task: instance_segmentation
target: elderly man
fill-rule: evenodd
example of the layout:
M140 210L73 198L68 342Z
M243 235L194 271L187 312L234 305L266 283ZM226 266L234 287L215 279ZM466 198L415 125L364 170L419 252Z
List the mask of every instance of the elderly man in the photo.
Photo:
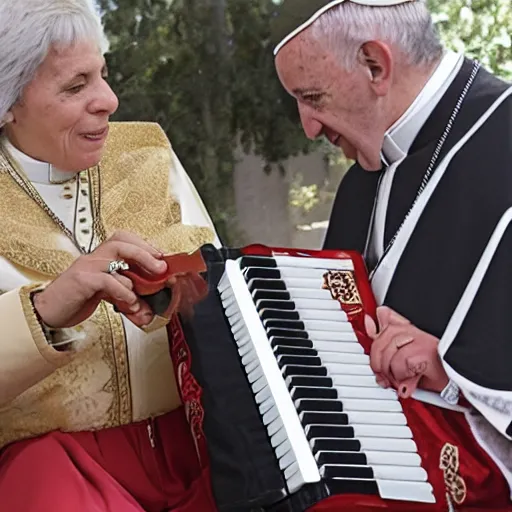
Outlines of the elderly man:
M357 250L363 253L370 271L373 290L380 306L378 327L368 318L367 329L374 339L370 362L382 387L394 386L402 397L411 397L447 409L447 421L471 426L472 434L460 445L479 444L493 458L508 482L512 484L512 379L508 316L512 306L511 277L512 230L508 229L512 196L511 177L512 103L510 86L483 69L477 62L443 49L423 0L312 0L300 2L285 0L276 27L279 43L275 49L277 73L285 89L296 98L304 131L312 139L323 136L356 162L343 180L336 197L324 248ZM448 409L465 411L465 416Z

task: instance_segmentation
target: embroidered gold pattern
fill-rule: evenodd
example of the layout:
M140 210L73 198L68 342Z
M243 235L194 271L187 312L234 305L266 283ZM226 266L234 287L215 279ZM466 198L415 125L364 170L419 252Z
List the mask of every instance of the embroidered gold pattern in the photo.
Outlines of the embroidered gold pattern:
M10 403L0 407L0 448L13 441L42 434L52 430L73 431L106 428L129 423L133 418L128 359L124 330L121 319L108 304L102 304L91 318L83 324L88 338L80 343L70 362L20 395ZM100 169L94 168L89 173L93 206L100 200L101 225L104 229L101 239L112 234L117 230L127 230L137 234L167 253L190 252L213 240L214 235L210 229L181 225L180 204L172 198L169 182L171 163L169 142L159 126L151 123L112 123ZM34 281L43 282L51 280L67 269L80 254L78 248L60 230L56 223L24 193L7 172L0 161L0 216L2 223L0 234L0 256L8 260ZM34 333L39 331L34 322L28 294L23 300L26 316ZM41 330L38 346L43 342Z
M447 497L458 505L462 504L466 498L467 492L465 481L459 474L459 452L457 447L448 443L446 443L441 451L440 458L440 469L442 469L444 473L444 479L447 493Z
M338 300L340 303L348 305L361 305L362 303L357 287L355 279L352 271L339 271L330 271L324 274L324 288L329 290L333 299Z

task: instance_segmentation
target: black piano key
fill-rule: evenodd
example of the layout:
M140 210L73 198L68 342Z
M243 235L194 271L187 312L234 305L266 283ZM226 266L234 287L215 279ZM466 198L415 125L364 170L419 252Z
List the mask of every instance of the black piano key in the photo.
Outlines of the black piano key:
M294 301L288 300L271 300L268 299L264 300L260 300L257 305L257 310L259 311L265 309L271 309L286 310L291 311L296 310L296 306Z
M304 323L300 321L288 320L283 320L277 319L275 320L272 319L265 321L265 329L281 329L297 331L305 331L305 327Z
M294 401L295 400L302 398L327 399L334 399L339 398L336 389L322 388L296 387L291 391L291 395Z
M266 326L269 320L277 320L296 321L300 321L300 316L298 312L294 311L274 309L263 309L259 311L260 317L263 320L267 320Z
M343 406L342 402L335 400L325 400L305 399L300 401L297 405L297 409L298 413L305 412L325 411L336 412L343 412Z
M273 279L255 279L250 283L248 287L251 292L258 290L267 290L286 291L286 287L285 283L281 280Z
M307 356L317 356L318 352L312 348L298 347L296 346L278 345L273 346L275 356L284 355Z
M309 337L306 331L302 330L283 329L279 328L271 328L267 330L267 335L269 339L272 337L286 337L290 338L309 339Z
M375 480L340 479L332 479L324 481L332 494L356 494L379 495L379 491L378 486Z
M317 457L318 465L333 464L357 465L361 465L366 466L368 463L367 458L365 454L361 452L321 452Z
M291 296L290 296L289 292L285 291L263 290L258 290L253 293L252 297L254 302L262 300L273 300L286 301L290 300Z
M331 388L333 385L332 379L327 377L322 377L300 376L292 376L290 380L289 388L298 387L314 387Z
M315 439L313 445L313 449L314 453L321 451L330 451L353 452L361 452L361 446L360 442L356 439Z
M302 338L297 338L275 337L271 337L270 340L271 347L274 348L278 346L285 346L290 347L305 348L314 349L313 342L310 340Z
M328 373L326 368L319 366L315 367L311 366L306 366L290 365L284 368L282 373L284 378L295 376L310 376L325 377Z
M322 366L322 361L320 357L313 357L293 356L289 356L285 355L280 358L279 365L282 369L283 366L290 365L313 366Z
M375 477L374 473L371 467L365 466L337 466L331 465L323 467L323 474L324 478L338 478L361 479L374 479Z
M243 256L239 262L240 268L244 269L248 267L260 267L273 268L277 268L277 264L274 258L270 257L262 256Z
M355 433L353 427L349 426L325 425L313 425L309 427L307 435L307 439L327 438L350 439L355 437Z
M281 273L278 269L258 267L248 267L243 273L244 277L247 282L253 279L281 279Z
M317 412L308 412L303 415L302 420L302 424L306 426L307 425L348 425L349 423L347 414L341 413Z

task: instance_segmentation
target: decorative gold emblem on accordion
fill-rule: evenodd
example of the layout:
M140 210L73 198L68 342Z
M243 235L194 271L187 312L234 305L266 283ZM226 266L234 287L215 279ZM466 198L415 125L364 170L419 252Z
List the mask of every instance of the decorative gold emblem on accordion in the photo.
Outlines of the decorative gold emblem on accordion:
M338 300L341 304L350 305L361 305L362 301L358 291L355 279L352 271L332 270L324 274L324 283L323 288L330 290L333 299Z
M457 505L462 504L466 498L467 492L465 481L459 474L459 451L457 447L448 443L446 443L441 451L440 458L440 469L442 469L444 473L444 479L447 492L447 497L449 504L452 499Z

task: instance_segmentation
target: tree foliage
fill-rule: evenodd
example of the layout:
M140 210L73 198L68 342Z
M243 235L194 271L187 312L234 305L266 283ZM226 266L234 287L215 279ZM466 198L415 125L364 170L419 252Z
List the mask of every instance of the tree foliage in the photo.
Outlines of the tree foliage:
M159 122L167 133L177 153L205 201L221 236L229 242L229 232L234 230L233 172L236 148L250 149L263 156L267 162L278 162L311 148L301 129L295 104L282 88L275 73L269 29L276 8L273 0L98 0L111 43L111 50L107 57L112 85L122 103L115 117L119 120L149 120ZM509 0L431 0L431 6L444 39L450 46L480 58L484 64L503 76L512 77L512 63L510 34L512 30L512 8Z

